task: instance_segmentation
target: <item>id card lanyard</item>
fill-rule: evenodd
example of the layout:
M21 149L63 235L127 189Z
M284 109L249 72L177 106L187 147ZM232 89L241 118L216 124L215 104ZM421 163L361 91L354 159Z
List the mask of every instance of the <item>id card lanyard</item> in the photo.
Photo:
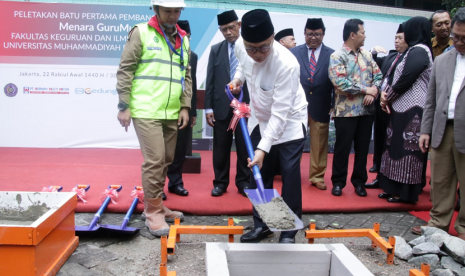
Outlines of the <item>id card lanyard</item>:
M167 38L163 28L159 27L162 31L166 42L173 53L179 56L180 56L180 64L181 72L183 72L185 70L183 54L183 38L179 32L178 33L180 37L181 41L181 49L180 53L177 52ZM183 76L181 76L181 80L182 90L185 91L185 80Z

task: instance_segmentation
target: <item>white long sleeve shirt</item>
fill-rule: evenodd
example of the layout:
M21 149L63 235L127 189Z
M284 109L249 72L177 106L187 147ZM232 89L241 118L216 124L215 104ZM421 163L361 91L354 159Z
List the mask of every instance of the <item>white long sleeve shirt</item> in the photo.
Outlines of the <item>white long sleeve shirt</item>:
M465 55L462 55L458 53L457 55L456 62L456 68L455 70L453 83L450 96L448 110L448 119L454 119L455 115L456 103L458 95L460 91L460 88L465 78Z
M303 127L307 126L307 104L305 93L300 83L300 66L294 55L286 48L278 43L273 43L271 53L265 61L258 63L248 56L242 38L236 42L235 53L239 61L235 76L243 82L247 81L252 112L252 116L249 120L249 128L254 125L254 118L256 118L260 127L261 139L258 148L268 153L272 145L276 145L290 141L304 138Z

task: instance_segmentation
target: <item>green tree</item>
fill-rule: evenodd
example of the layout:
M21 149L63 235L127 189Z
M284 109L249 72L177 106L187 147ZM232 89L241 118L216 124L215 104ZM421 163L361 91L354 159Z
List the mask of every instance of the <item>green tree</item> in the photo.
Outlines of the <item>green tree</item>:
M465 7L465 1L463 0L443 0L442 3L451 14L451 16L454 16L457 9L461 7Z

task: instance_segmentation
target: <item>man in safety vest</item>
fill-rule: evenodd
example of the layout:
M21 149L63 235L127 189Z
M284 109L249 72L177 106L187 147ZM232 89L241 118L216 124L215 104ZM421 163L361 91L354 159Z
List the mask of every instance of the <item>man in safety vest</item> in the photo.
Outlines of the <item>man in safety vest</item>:
M182 129L186 127L189 121L189 112L191 104L192 84L189 62L190 48L186 33L176 24L185 5L184 0L150 0L156 14L148 22L137 24L130 32L121 59L117 75L117 90L119 95L118 114L118 119L120 123L127 131L132 119L139 141L144 160L142 167L142 183L144 191L144 212L146 219L145 224L152 235L157 236L167 236L169 232L169 227L166 221L172 221L176 218L183 218L183 213L172 211L164 206L162 197L168 165L173 161L176 145L178 128Z

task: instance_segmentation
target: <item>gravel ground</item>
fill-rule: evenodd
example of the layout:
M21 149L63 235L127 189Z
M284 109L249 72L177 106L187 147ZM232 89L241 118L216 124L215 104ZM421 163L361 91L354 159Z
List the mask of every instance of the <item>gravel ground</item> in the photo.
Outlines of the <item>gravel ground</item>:
M61 276L78 275L82 276L91 275L159 275L159 265L161 261L160 246L160 239L156 239L148 233L138 215L134 215L130 226L142 228L139 233L131 237L116 237L102 236L80 237L80 245L68 260L57 275ZM387 240L387 236L396 235L402 236L408 241L416 237L409 233L410 227L423 222L407 213L368 213L366 214L334 214L304 215L303 221L307 222L314 219L317 223L317 229L334 229L371 228L374 221L381 223L380 235ZM181 235L181 242L177 246L174 256L169 256L168 271L176 271L179 276L205 276L205 242L227 242L228 238L224 235ZM315 239L315 243L343 243L375 276L386 275L409 275L409 270L416 267L396 258L393 266L386 264L386 255L380 248L371 248L371 240L367 238L327 238L322 239ZM187 216L184 225L227 225L227 216L206 217ZM102 218L102 223L117 224L123 219L123 214L105 214ZM234 217L236 225L243 225L247 231L253 224L250 216ZM76 225L86 225L92 219L92 214L76 214ZM296 237L296 243L306 244L307 240L304 236L304 231L300 231ZM265 239L262 243L277 243L279 235L275 234L272 238ZM235 242L239 242L240 235L235 235Z

